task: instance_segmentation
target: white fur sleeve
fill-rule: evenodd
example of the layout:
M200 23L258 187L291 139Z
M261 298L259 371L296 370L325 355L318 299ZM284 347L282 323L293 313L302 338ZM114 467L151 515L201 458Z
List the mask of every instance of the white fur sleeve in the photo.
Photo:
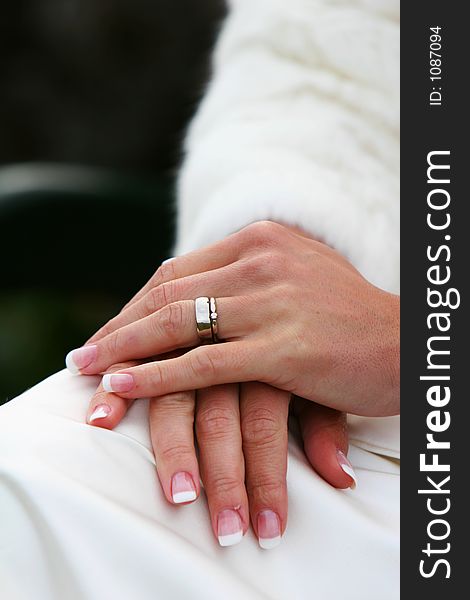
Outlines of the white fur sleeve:
M269 219L303 227L315 237L337 248L373 283L391 291L398 291L399 235L399 139L399 45L398 0L233 0L214 53L212 82L190 127L185 146L185 158L178 182L178 237L176 253L181 254L215 241L256 220Z

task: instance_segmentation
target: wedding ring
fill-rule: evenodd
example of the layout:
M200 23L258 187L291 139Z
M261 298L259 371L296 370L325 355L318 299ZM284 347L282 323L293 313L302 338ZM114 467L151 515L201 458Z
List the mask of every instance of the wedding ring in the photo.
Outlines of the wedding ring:
M212 296L210 299L210 319L212 334L212 339L213 343L218 343L218 319L216 303L216 299Z
M214 297L199 297L195 299L195 309L197 333L199 337L202 341L216 343L219 341L218 336L218 318L216 300Z
M197 333L200 339L204 341L212 340L213 337L211 320L210 313L210 301L208 297L199 297L195 299L195 310Z

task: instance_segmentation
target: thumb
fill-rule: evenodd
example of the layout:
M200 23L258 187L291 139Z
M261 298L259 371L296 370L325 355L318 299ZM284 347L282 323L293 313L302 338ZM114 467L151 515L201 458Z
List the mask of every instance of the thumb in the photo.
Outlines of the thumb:
M118 425L123 418L134 401L133 399L125 399L111 392L105 391L101 382L89 404L87 412L86 422L91 425L109 429L112 429ZM112 373L127 368L135 366L140 363L133 361L112 365L105 373Z

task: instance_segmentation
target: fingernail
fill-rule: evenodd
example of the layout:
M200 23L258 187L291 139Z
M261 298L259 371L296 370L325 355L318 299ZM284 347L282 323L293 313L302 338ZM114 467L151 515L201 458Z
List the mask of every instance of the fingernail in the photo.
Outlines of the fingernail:
M171 257L167 259L162 262L161 265L163 265L170 262L170 261L174 260L175 257Z
M128 374L105 374L102 379L102 386L105 392L115 392L119 393L131 391L134 386L134 379L132 375Z
M112 409L109 405L105 404L100 404L95 407L95 408L93 412L90 416L88 422L90 423L94 421L94 420L101 419L106 417L110 414Z
M259 542L260 547L264 549L270 549L279 545L281 541L280 521L278 515L274 512L270 510L264 510L258 514L257 526L258 530Z
M220 512L218 516L218 540L220 545L224 547L234 545L238 543L242 540L243 536L242 524L239 515L236 511L227 509Z
M97 345L89 345L70 351L67 355L65 361L67 369L73 374L79 374L81 369L88 367L93 361L96 357L97 351Z
M171 485L172 497L174 504L178 504L195 501L197 495L193 479L189 473L185 472L179 472L173 475Z
M342 451L338 450L337 455L338 462L341 468L353 481L350 487L352 489L356 488L357 482L357 477L354 470L352 465L345 455Z

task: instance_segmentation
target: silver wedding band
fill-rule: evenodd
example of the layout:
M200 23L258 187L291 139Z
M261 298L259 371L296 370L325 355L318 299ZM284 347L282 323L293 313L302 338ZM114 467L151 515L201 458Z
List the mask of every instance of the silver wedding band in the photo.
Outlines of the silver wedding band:
M213 296L210 299L210 315L212 334L212 342L217 344L218 340L218 316L217 311L216 300Z
M195 299L195 310L197 333L200 339L204 342L218 343L218 317L217 312L216 299L212 297L199 297Z

